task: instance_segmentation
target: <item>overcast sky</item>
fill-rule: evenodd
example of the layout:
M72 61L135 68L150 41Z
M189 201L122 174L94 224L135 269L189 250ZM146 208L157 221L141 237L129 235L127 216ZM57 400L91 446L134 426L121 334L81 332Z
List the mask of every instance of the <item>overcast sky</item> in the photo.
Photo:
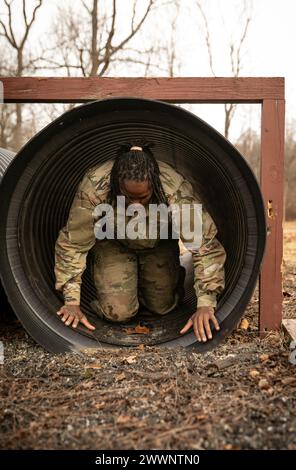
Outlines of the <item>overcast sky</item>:
M246 41L243 50L243 65L242 76L268 76L285 77L286 82L287 118L289 122L296 118L296 68L294 47L296 43L296 0L246 0L247 5L251 7L252 19ZM182 0L175 33L179 65L178 75L187 76L210 76L211 74L199 13L194 0ZM229 64L229 39L233 37L239 39L241 35L242 25L238 18L244 4L243 0L201 0L207 15L213 50L213 58L216 76L232 76ZM56 13L57 0L44 0L44 4L38 13L38 20L34 27L32 39L36 42L50 40L48 33L50 29L51 20ZM259 105L248 106L241 105L230 135L235 138L245 129L250 126L260 131L259 110ZM171 30L172 11L167 7L162 7L161 14L153 17L153 23L146 23L149 28L139 40L138 48L143 45L143 37L147 38L152 35L156 39L163 35L169 37ZM223 106L205 105L190 107L220 131L223 129ZM128 7L132 5L132 0L118 0L120 12L120 26L119 35L129 28ZM121 66L120 76L140 76L136 68ZM64 0L63 4L70 4L71 8L79 10L80 0ZM147 4L147 0L138 0L137 6L140 14ZM112 0L105 0L105 4L111 8ZM22 0L14 0L16 4L21 6ZM17 21L20 31L22 22ZM0 0L1 7L3 12L3 0ZM29 0L33 6L35 1ZM161 4L165 0L158 0Z

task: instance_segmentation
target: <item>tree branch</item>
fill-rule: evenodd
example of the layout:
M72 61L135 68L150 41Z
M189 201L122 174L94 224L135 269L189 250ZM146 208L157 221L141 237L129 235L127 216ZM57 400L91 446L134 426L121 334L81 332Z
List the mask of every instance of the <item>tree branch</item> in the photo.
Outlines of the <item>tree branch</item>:
M23 48L28 36L31 27L35 20L37 11L41 6L42 4L42 0L38 0L38 4L34 8L31 20L29 23L27 22L26 7L26 0L23 0L23 14L25 25L26 26L24 35L19 47L22 49Z
M154 3L154 0L150 0L149 4L142 18L136 27L132 29L131 33L120 43L112 49L112 54L114 54L120 49L124 47L127 42L129 42L131 38L135 36L135 35L139 30L147 17Z
M216 77L216 75L214 69L212 51L211 39L210 34L208 22L207 18L203 9L199 1L196 1L196 4L200 12L203 19L205 30L205 40L207 48L209 61L210 68L213 76Z
M104 64L99 74L101 76L103 75L109 66L112 53L112 40L114 36L115 31L115 27L116 11L117 13L116 6L116 0L113 0L113 4L112 21L111 26L107 40L105 48L105 53L104 57L101 61L101 63L105 63Z
M4 0L5 3L8 9L8 15L9 25L9 29L11 36L12 41L15 46L13 47L17 47L17 45L13 31L12 26L12 17L11 4L6 0Z

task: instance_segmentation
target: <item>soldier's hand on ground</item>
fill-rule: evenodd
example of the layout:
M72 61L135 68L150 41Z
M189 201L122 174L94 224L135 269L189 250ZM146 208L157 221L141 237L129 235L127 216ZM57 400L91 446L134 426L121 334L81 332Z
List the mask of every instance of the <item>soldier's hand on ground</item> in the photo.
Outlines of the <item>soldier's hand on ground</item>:
M86 317L83 313L78 305L65 305L61 307L61 309L57 311L57 315L59 315L61 319L65 324L66 326L70 326L70 325L74 328L78 327L79 322L83 324L84 326L90 330L95 330L95 327L88 321Z
M185 333L193 327L195 335L198 341L206 342L208 339L212 339L212 334L210 325L210 321L212 321L217 332L220 329L219 324L214 314L214 307L199 307L195 313L189 319L186 324L180 332L181 334Z

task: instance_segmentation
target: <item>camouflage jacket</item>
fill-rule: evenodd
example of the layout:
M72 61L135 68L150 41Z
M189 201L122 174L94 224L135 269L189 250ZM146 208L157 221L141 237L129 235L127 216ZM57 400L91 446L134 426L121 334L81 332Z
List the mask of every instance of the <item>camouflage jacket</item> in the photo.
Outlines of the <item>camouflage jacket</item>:
M63 291L65 304L80 304L81 277L86 267L86 261L87 255L96 242L94 230L95 219L93 213L94 209L99 203L106 202L109 186L110 172L113 164L112 160L89 169L84 176L76 192L70 211L66 226L61 229L55 245L55 265L56 289ZM222 292L225 285L224 266L226 258L225 250L216 237L217 231L216 225L208 212L203 207L202 212L202 243L198 249L188 249L192 253L194 269L194 286L197 298L197 306L210 306L215 307L217 303L216 298L217 294ZM160 179L169 204L179 204L200 202L194 193L191 183L169 165L159 160Z

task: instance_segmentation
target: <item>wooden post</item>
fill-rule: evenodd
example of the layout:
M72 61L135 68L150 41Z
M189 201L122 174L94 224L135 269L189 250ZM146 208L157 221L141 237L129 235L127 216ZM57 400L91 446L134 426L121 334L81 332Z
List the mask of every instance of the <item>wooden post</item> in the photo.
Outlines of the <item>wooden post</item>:
M262 125L261 142L261 188L265 204L267 227L267 244L262 266L259 284L260 293L259 314L259 328L260 336L263 337L267 331L280 329L282 317L282 267L283 245L283 200L284 166L284 131L285 109L284 100L271 100L267 99L263 100L261 124Z

